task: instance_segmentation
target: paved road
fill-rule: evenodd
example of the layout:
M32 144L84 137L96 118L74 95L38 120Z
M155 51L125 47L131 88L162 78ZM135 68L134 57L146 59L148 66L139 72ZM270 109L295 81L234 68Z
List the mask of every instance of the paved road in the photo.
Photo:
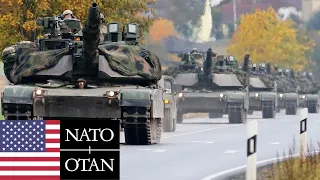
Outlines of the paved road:
M163 133L162 144L147 146L133 146L121 145L121 180L200 180L207 176L246 164L246 129L245 125L234 125L226 124L227 118L225 117L220 119L200 119L186 120L184 124L178 125L177 132L171 133ZM261 119L261 113L258 112L248 117L250 121L252 119L257 119L259 124L258 145L257 149L258 161L277 157L277 151L282 155L284 151L288 152L287 150L290 144L293 144L294 136L296 140L296 147L299 147L299 116L287 116L283 113L277 114L277 118L267 120ZM315 141L320 141L320 114L309 114L308 121L308 138L313 140L315 145Z

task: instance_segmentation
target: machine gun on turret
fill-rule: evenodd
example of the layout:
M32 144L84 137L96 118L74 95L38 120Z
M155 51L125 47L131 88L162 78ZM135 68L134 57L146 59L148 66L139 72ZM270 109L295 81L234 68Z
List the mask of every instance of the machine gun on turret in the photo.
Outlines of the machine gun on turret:
M81 34L80 37L77 33L81 30L81 25L80 20L72 18L68 19L62 19L61 17L57 16L55 17L46 17L38 18L36 22L37 24L38 25L43 27L45 33L47 33L48 38L39 39L37 43L38 45L39 50L45 51L46 50L62 49L63 48L69 47L69 43L74 40L81 40Z

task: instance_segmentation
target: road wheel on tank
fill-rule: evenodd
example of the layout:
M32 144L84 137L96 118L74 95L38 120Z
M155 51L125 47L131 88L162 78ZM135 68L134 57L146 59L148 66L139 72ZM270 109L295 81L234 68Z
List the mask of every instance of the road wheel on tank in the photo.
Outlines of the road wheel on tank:
M213 119L214 118L222 118L223 117L223 113L216 113L210 112L209 114L209 118Z
M230 103L228 106L228 119L230 124L240 124L246 122L247 118L247 112L243 109L242 104L238 103Z
M319 105L318 107L317 103L313 103L309 105L308 106L308 113L319 113Z
M248 115L252 115L254 111L252 110L248 110Z
M148 109L146 108L127 107L123 109L124 127L125 143L131 145L145 145L156 144L160 142L162 129L162 119L160 118L148 118L150 117L150 113ZM139 114L139 116L136 115Z
M181 124L183 121L183 113L179 112L177 112L177 121L176 119L177 123Z
M173 132L174 130L174 121L173 117L171 113L171 109L167 108L166 108L164 113L163 126L163 131L166 132Z

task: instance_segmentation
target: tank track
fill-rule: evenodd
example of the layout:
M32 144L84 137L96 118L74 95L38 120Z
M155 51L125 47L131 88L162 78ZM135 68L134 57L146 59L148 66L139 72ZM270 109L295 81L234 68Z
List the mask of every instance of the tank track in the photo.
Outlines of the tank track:
M33 119L32 112L32 105L26 104L4 104L2 108L3 113L6 120L31 120Z
M161 119L151 118L151 113L149 109L145 107L124 107L122 112L122 117L124 124L124 128L125 140L126 144L135 145L146 145L155 144L160 142L162 128L162 124Z

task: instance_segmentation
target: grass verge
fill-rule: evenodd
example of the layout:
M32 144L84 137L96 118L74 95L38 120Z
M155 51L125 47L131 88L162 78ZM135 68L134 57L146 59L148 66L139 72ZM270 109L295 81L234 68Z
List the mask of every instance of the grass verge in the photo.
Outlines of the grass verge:
M282 161L278 160L277 163L273 164L271 168L267 170L266 169L263 173L264 180L320 180L320 153L315 151L317 150L312 145L308 145L308 153L305 159L300 156L301 157L292 157L286 158ZM295 154L297 154L295 146L295 144L293 144L289 149L289 153L288 151L289 156L291 156ZM320 143L318 143L319 148L320 147ZM285 155L286 157L286 153L282 153ZM279 153L277 156L279 157Z
M208 118L208 113L186 113L188 114L184 114L183 117L185 119L200 118Z

